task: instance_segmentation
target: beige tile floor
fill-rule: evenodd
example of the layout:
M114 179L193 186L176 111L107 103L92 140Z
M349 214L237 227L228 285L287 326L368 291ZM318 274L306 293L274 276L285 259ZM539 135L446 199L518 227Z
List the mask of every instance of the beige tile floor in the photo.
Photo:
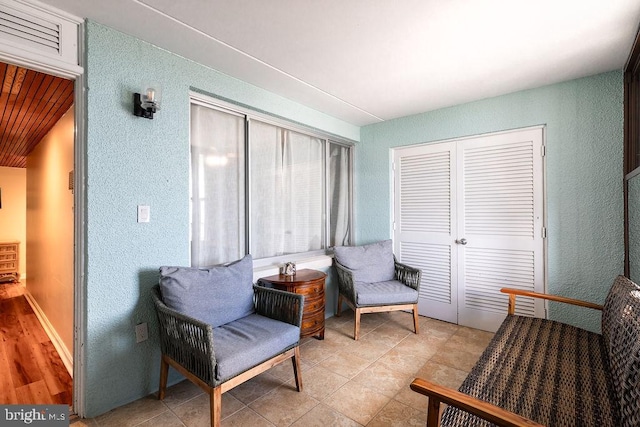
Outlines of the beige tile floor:
M224 394L222 402L222 426L391 426L426 425L427 398L410 390L409 384L416 376L457 389L488 343L493 334L420 316L420 335L412 333L412 315L402 312L368 314L362 316L360 341L353 341L353 312L347 312L341 317L327 319L324 342L309 337L301 343L301 359L304 392L298 393L295 388L291 364L287 361ZM152 395L111 411L94 419L75 420L73 426L110 426L197 427L210 425L208 398L201 390L186 380L169 388L164 402Z

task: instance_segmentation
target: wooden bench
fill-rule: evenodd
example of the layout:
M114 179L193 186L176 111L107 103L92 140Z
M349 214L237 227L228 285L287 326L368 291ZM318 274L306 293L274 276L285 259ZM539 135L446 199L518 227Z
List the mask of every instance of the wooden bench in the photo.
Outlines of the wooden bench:
M640 426L640 287L625 277L619 276L611 287L604 306L567 298L512 289L500 290L509 295L508 315L475 366L457 391L417 378L410 384L413 390L429 397L427 420L427 427L444 426L608 426L625 427ZM595 309L602 311L602 335L552 320L518 316L514 314L516 299L519 295L540 298ZM441 402L450 405L441 414Z

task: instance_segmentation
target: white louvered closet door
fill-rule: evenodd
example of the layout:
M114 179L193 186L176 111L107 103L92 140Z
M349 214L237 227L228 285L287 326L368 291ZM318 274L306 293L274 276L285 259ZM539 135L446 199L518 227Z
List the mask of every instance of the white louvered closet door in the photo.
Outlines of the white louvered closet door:
M422 279L419 306L419 314L494 332L506 315L508 297L498 291L502 286L544 292L543 179L542 128L535 128L394 150L394 250L400 261L422 269ZM517 314L544 317L544 305L529 298L518 298Z
M455 286L457 273L455 251L452 237L454 232L456 200L455 196L456 148L454 144L435 144L397 150L394 156L395 174L394 185L395 199L394 250L396 255L403 263L422 269L422 276L418 312L423 315L455 323L457 322L457 302L458 294Z
M457 244L458 266L458 324L495 331L505 317L508 300L506 295L499 292L501 287L511 287L544 293L543 218L543 179L542 128L537 128L474 138L458 142L458 209L457 222L458 240L465 239L466 245ZM542 301L519 297L517 301L517 314L544 317L544 305Z

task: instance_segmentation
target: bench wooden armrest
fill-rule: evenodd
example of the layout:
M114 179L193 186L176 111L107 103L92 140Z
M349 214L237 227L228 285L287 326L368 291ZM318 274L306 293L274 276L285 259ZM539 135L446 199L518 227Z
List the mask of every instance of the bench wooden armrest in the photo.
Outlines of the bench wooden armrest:
M410 385L411 389L428 397L427 427L437 427L440 423L440 404L444 403L461 409L502 427L545 427L540 424L516 414L484 401L475 398L455 390L435 384L420 378L416 378Z
M515 312L515 304L516 296L518 295L544 299L584 307L600 310L602 311L603 307L602 305L595 304L590 302L553 295L528 291L510 288L502 288L499 292L509 294L508 314L512 316Z

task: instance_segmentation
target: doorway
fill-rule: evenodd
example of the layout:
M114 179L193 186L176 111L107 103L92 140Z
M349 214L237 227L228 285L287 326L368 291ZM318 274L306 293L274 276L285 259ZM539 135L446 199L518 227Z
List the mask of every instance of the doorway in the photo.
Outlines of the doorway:
M421 268L423 272L419 300L419 314L484 330L496 331L506 314L507 296L498 292L503 286L544 293L544 239L546 235L544 224L544 158L543 127L538 127L396 149L393 154L394 168L394 248L402 262ZM544 303L523 297L516 308L517 314L544 317Z
M0 326L4 334L1 351L7 366L3 367L3 404L22 403L42 403L73 404L72 385L74 333L74 213L73 176L75 148L74 81L8 63L0 63L0 188L11 189L12 199L4 198L0 218L0 241L8 240L19 242L20 249L19 264L20 283L0 285ZM15 206L23 204L23 231L19 230L15 216L21 213Z

